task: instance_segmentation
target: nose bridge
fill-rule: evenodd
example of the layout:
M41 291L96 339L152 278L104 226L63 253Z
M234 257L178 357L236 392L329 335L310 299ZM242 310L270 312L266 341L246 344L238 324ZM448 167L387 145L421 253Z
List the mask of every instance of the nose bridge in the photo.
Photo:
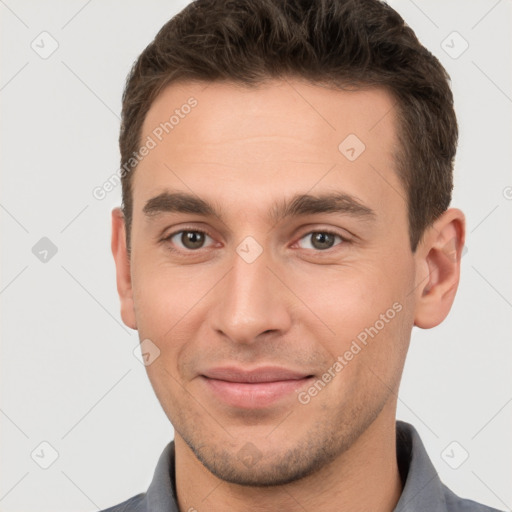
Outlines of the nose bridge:
M286 299L283 295L283 286L268 267L273 267L271 251L265 250L253 239L247 238L237 247L232 259L232 265L216 298L217 303L213 311L213 327L218 331L223 333L233 341L244 343L249 343L255 340L259 334L269 331L284 331L288 329L290 324L289 311L286 306Z

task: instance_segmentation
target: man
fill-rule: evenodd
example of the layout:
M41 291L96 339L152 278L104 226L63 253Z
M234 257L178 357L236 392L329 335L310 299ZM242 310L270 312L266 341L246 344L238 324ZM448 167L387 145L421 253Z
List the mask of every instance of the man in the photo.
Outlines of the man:
M175 431L175 439L164 450L147 493L140 494L108 511L344 510L357 511L483 511L492 509L458 497L441 483L413 426L395 420L398 390L413 325L431 329L446 318L455 297L465 233L464 215L450 206L457 128L448 76L437 60L422 46L397 13L378 0L198 0L167 23L135 63L125 87L120 145L122 161L123 207L112 212L112 243L123 322L139 332L149 379Z

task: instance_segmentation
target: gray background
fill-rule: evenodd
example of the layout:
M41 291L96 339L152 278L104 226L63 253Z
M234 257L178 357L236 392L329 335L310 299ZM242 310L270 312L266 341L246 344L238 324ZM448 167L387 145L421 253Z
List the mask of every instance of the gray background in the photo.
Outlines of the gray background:
M0 510L5 511L92 511L112 505L146 489L159 455L174 433L150 387L144 367L133 354L139 337L121 323L110 244L110 210L120 203L120 186L99 201L91 193L116 171L119 157L117 145L121 93L129 66L164 23L188 2L170 1L74 0L70 1L0 0L1 32L1 167L0 218L2 261L0 280L1 322L1 457ZM400 392L398 417L416 426L441 477L455 492L507 511L512 507L512 391L511 380L512 245L511 106L511 0L447 1L391 1L426 46L442 60L452 78L461 133L456 169L456 189L453 204L466 211L468 224L467 252L463 258L461 287L451 314L441 327L429 331L415 330ZM58 250L55 255L42 237L47 237ZM54 451L59 457L46 469ZM46 55L56 43L56 52Z

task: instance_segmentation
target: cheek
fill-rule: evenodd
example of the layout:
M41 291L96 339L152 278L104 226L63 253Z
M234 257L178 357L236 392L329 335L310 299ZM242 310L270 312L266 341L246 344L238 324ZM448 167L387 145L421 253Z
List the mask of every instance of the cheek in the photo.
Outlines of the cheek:
M378 369L385 375L395 373L402 365L408 345L413 319L413 294L409 293L413 284L413 266L403 263L401 272L391 271L392 263L386 264L379 265L374 262L361 265L357 268L341 268L327 272L321 269L308 275L296 276L295 281L297 289L301 290L301 299L315 315L308 315L303 323L310 332L323 346L330 358L345 357L353 368L360 365ZM352 364L356 359L360 364Z
M167 263L148 258L143 261L141 257L133 267L132 279L134 294L134 299L140 333L150 337L162 338L195 307L199 304L207 291L212 288L217 280L217 273L205 268L201 270L197 267L192 266L174 267Z
M371 325L396 302L404 302L404 290L408 288L405 283L400 281L381 269L374 265L361 265L357 267L332 269L311 269L309 273L296 274L291 281L305 305L338 334L348 329L356 327L363 328Z
M140 340L148 339L158 347L159 356L155 363L145 368L155 389L161 388L161 393L172 392L176 383L173 379L182 380L188 374L180 366L184 360L189 360L190 354L198 353L201 349L198 345L201 338L197 335L210 309L208 292L218 283L220 269L192 266L179 268L171 266L167 263L145 261L145 265L140 259L132 276L137 323Z

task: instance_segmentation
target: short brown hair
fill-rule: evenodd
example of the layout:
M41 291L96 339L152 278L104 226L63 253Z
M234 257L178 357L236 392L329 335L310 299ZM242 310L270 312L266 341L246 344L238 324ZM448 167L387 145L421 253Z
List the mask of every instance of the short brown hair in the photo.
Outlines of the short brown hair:
M254 87L274 78L295 77L305 79L314 84L326 84L342 89L348 87L381 87L391 93L395 101L400 149L396 156L397 172L407 194L410 242L413 252L425 229L449 207L453 185L453 162L456 150L458 131L448 75L440 63L420 42L398 13L380 0L196 0L167 22L135 62L127 79L122 106L122 125L119 139L122 165L139 149L143 122L152 103L164 87L179 81L227 81ZM133 172L122 173L123 210L127 229L127 244L129 249L132 214L132 182Z

